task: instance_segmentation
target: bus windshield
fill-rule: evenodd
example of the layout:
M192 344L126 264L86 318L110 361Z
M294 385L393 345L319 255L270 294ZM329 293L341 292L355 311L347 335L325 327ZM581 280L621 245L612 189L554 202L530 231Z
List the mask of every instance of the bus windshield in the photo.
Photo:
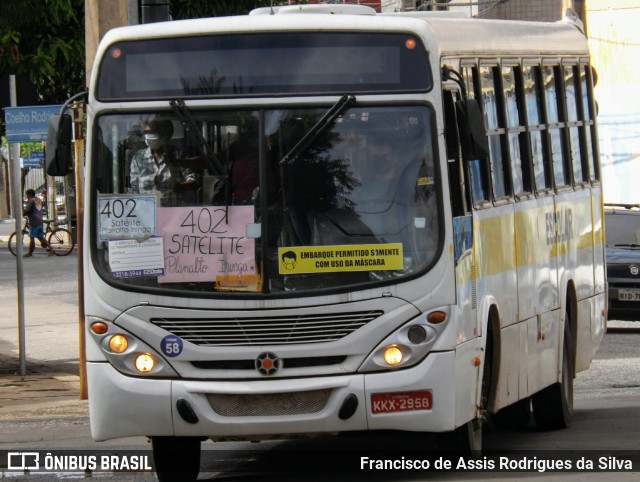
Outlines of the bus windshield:
M190 295L307 292L330 289L348 289L372 283L386 283L421 273L434 263L442 242L439 174L435 165L434 113L426 105L404 106L349 107L333 122L323 128L316 128L328 108L287 108L267 110L194 110L181 113L168 111L101 115L96 124L93 166L96 220L92 228L95 267L108 282L127 284L127 289L154 290L172 294L188 291ZM299 148L306 135L310 142Z

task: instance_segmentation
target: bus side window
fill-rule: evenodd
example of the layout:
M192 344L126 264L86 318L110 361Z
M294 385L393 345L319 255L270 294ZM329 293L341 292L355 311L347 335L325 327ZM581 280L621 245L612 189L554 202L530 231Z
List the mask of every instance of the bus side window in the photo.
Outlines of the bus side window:
M476 159L468 162L468 181L474 205L480 205L490 203L489 179L490 175L488 159ZM478 68L475 66L465 66L462 70L462 76L467 88L467 96L470 98L480 99L481 93L480 82Z
M568 147L569 157L571 161L574 183L578 185L588 182L588 165L586 162L586 156L583 156L581 147L584 143L580 136L580 131L582 131L583 123L578 113L578 106L579 102L578 95L580 91L578 69L578 65L563 65L564 95L566 105L566 122L567 120L566 135L568 138Z
M565 126L563 121L564 109L561 108L562 99L561 94L561 84L558 82L559 70L558 66L545 65L542 70L546 103L546 120L549 127L549 133L551 140L552 163L555 187L559 188L570 185L570 176L565 163L564 149L562 137L562 131Z
M467 206L471 205L466 186L468 185L464 179L464 171L461 159L455 109L455 101L460 99L459 93L448 90L443 91L443 98L445 125L445 137L448 166L450 193L452 208L452 212L454 217L462 216L468 212Z
M598 171L598 165L595 161L597 154L597 147L595 131L595 124L594 120L596 115L595 108L593 101L593 74L591 66L585 61L580 64L580 92L581 102L578 106L580 109L581 118L584 122L583 126L585 139L585 145L586 155L589 172L589 180L593 182L600 180L600 174Z
M551 172L548 159L549 145L548 138L546 134L547 127L544 121L544 91L542 87L542 76L540 67L536 65L525 65L523 68L523 81L527 120L527 128L529 136L529 147L531 154L531 161L533 165L533 173L535 184L535 189L537 193L546 192L552 188Z
M506 114L507 139L511 163L512 179L514 195L518 196L525 195L531 195L533 191L532 169L530 159L530 153L528 147L528 141L525 126L527 121L523 88L523 79L521 69L517 64L502 67L502 81Z
M490 64L488 65L481 65L479 70L482 95L481 100L489 142L490 154L491 176L494 198L500 199L511 195L509 167L509 158L504 139L506 134L504 126L503 104L500 74L500 69L496 65Z

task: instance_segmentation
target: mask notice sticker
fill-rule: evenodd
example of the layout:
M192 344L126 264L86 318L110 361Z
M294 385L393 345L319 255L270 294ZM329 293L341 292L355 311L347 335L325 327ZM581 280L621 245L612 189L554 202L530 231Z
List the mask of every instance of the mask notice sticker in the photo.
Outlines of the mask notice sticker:
M334 272L397 270L403 270L403 254L402 243L390 243L384 244L351 245L343 246L291 247L284 247L278 248L279 266L279 274L327 273Z

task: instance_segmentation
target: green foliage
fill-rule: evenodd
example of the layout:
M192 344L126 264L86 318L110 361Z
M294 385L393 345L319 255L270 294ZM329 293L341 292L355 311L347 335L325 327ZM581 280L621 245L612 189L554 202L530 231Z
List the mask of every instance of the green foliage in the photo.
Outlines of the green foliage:
M0 4L0 75L25 74L35 87L40 104L61 104L72 95L85 89L84 9L84 0L2 0ZM0 132L4 133L4 115L0 123ZM17 84L17 90L26 87Z
M84 22L84 0L12 0L0 2L0 75L6 75L11 73L26 74L36 87L41 104L55 104L64 102L70 96L84 89L85 79Z
M21 142L20 145L20 157L25 158L29 156L32 152L40 152L43 150L43 146L42 142Z

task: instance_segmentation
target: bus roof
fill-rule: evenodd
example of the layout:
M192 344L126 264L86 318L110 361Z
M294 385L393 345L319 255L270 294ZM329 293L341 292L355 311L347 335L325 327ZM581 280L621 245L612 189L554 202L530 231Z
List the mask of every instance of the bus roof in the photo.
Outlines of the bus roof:
M467 55L503 55L513 52L519 55L539 56L565 54L585 55L588 51L587 38L576 24L567 21L545 22L467 18L429 17L425 15L418 18L428 24L436 41L441 56L462 54Z
M421 13L379 14L326 14L314 12L308 13L237 16L174 21L115 28L106 34L98 50L98 54L103 54L108 45L119 41L219 34L301 31L325 32L330 31L411 32L421 36L434 58L457 55L468 56L516 55L520 56L555 56L559 53L584 56L588 54L587 39L576 24L567 21L543 22L465 18Z

